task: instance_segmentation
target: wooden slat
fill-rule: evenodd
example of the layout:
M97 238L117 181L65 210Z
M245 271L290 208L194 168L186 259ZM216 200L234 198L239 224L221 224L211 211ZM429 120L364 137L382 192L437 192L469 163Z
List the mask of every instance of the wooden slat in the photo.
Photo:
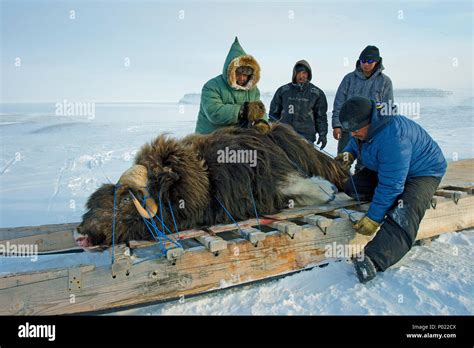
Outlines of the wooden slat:
M44 234L46 235L50 233L59 232L66 232L73 231L80 223L66 223L64 224L50 224L46 225L34 226L12 227L0 228L0 241L31 236Z
M473 187L474 183L474 159L470 158L472 159L468 159L450 162L448 164L448 168L446 174L443 178L440 187L441 188L452 185L454 186L469 187Z
M41 234L22 237L6 240L0 241L0 245L6 246L7 244L14 245L38 245L38 252L42 253L47 252L62 250L67 250L78 249L76 245L74 240L73 231L65 231L61 229L60 231L55 231L41 232Z

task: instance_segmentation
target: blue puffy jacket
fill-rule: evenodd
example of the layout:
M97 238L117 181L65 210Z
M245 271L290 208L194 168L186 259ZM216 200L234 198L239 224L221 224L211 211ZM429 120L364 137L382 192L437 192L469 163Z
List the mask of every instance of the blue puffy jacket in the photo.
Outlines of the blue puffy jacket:
M351 152L355 157L360 157L367 168L378 173L378 182L367 216L378 223L382 221L386 213L392 206L399 195L403 192L406 179L411 177L426 176L442 177L446 173L447 164L439 146L421 126L404 116L382 116L373 101L373 109L371 123L366 139L362 141L352 138L344 150Z

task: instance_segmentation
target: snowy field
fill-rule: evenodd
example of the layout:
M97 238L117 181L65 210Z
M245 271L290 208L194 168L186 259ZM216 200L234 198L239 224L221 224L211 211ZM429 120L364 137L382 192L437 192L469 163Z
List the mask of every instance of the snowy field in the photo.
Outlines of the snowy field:
M164 132L180 137L193 132L199 105L180 105L176 103L130 103L95 103L94 115L58 115L55 103L46 104L0 104L0 128L1 142L0 165L0 227L8 227L80 221L86 200L101 184L110 181L115 183L123 171L132 165L134 155L141 145ZM473 253L474 231L443 235L429 247L415 247L399 266L384 273L368 286L358 284L350 264L343 261L330 263L326 268L318 268L264 284L252 285L173 303L144 307L138 310L125 311L126 314L444 314L474 314L474 260ZM474 157L473 137L474 129L472 91L465 91L442 97L399 98L398 101L420 103L420 115L414 119L425 127L439 144L448 160ZM22 270L22 263L15 260L1 260L0 273ZM334 155L336 151L336 141L328 134L329 143L325 150ZM44 261L51 265L57 264L55 256L50 256ZM328 95L328 103L332 106L333 96ZM269 100L264 100L268 108Z

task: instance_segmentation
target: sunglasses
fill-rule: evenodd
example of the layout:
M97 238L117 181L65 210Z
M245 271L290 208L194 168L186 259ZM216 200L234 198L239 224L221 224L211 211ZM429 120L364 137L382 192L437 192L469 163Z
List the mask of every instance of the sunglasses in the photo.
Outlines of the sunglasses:
M366 60L362 59L359 61L363 64L367 64L365 63L370 64L371 64L377 61L374 61L376 60L370 59Z

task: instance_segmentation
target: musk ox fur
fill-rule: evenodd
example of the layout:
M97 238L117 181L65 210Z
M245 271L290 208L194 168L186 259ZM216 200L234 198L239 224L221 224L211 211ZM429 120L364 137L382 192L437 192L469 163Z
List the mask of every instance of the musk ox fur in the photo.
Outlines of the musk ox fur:
M81 247L112 244L112 227L115 222L115 243L121 243L136 240L151 240L152 236L146 227L144 219L155 215L159 216L171 231L175 231L171 209L179 231L232 222L222 204L236 221L255 217L254 201L259 214L274 214L289 206L290 202L300 205L324 203L333 199L337 189L342 189L348 173L333 159L316 149L290 127L277 122L264 132L251 128L226 127L207 135L193 134L181 139L175 139L167 135L162 135L141 147L134 160L134 165L122 175L117 184L104 184L89 197L82 223L76 229L76 241ZM223 158L223 154L240 154L255 154L255 160L241 163L234 158ZM160 200L162 209L158 209Z

